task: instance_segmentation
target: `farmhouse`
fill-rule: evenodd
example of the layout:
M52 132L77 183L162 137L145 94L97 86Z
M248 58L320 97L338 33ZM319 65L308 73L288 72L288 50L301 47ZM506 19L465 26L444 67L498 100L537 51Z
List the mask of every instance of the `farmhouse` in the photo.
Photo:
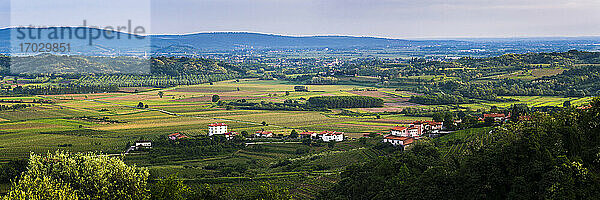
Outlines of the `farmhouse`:
M329 131L324 131L317 134L317 138L323 140L324 142L337 141L343 141L344 137L344 133L343 132Z
M137 149L148 148L152 148L152 146L151 141L147 140L140 140L135 142L135 148Z
M408 127L403 127L397 126L392 128L390 132L390 134L394 136L405 137L411 137L418 138L422 135L423 131L421 130L423 130L420 125L416 125L412 124Z
M493 118L494 122L502 122L506 120L507 118L507 116L505 114L501 113L491 113L489 114L484 114L483 117L484 120L488 118Z
M273 137L273 132L269 131L258 131L255 133L256 137Z
M313 138L317 137L317 133L315 132L309 132L305 131L300 133L299 134L299 138L303 138L301 139L308 138Z
M397 145L401 145L404 147L410 144L415 139L419 139L426 132L430 133L433 132L439 132L443 127L443 122L427 121L415 121L408 126L409 127L398 126L391 128L389 135L385 136L383 142L391 143L396 146Z
M441 130L443 127L443 122L428 121L426 127L427 130Z
M223 134L229 141L229 139L233 139L237 134L238 136L238 133L233 131L228 132Z
M228 129L228 125L224 123L214 123L208 125L208 136L218 135L222 135L228 132L227 129Z
M405 148L412 143L413 143L414 139L411 137L403 137L391 135L385 136L383 142L386 142L390 143L395 146L401 146L404 148Z
M186 138L188 138L188 136L186 136L180 133L174 133L167 136L170 140L176 140Z

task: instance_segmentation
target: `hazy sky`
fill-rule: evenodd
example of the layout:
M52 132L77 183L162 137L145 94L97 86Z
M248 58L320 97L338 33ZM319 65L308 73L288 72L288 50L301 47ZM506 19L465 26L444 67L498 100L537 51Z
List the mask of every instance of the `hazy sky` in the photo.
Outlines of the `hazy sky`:
M289 35L337 35L376 36L398 38L469 37L520 37L543 36L600 36L600 0L135 0L13 0L12 19L13 23L67 24L78 23L84 19L100 25L109 24L113 25L124 24L130 19L149 27L152 33L177 33L227 31L244 31L270 33ZM8 19L11 14L10 0L0 0L0 25L7 26L12 22ZM26 2L16 6L16 2Z

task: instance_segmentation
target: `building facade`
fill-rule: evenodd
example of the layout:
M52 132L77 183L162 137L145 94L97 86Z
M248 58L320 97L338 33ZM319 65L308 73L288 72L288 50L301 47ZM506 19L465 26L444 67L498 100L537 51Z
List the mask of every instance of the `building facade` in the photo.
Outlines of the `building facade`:
M208 136L218 135L222 135L226 133L228 133L228 125L224 123L214 123L208 125Z

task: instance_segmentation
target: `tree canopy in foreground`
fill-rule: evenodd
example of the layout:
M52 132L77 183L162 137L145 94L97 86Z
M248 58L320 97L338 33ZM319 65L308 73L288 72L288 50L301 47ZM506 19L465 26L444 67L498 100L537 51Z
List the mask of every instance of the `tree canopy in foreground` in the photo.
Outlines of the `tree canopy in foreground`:
M116 157L100 156L89 153L68 153L57 151L43 156L35 154L30 155L27 171L22 174L5 197L6 200L51 199L72 200L76 199L87 200L116 199L126 199L130 200L149 199L149 190L147 186L147 181L149 174L147 169L126 165L121 159Z

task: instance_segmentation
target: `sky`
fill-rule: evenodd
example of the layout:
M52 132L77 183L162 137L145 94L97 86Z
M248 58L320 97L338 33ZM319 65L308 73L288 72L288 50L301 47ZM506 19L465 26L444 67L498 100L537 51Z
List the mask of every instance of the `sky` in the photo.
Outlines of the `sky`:
M368 36L411 39L416 38L533 37L562 36L600 36L600 1L596 0L51 0L0 0L0 26L31 24L66 25L80 25L84 18L90 23L100 26L126 24L129 19L137 25L145 26L151 34L178 34L198 32L243 31L299 36L316 35L337 35Z

